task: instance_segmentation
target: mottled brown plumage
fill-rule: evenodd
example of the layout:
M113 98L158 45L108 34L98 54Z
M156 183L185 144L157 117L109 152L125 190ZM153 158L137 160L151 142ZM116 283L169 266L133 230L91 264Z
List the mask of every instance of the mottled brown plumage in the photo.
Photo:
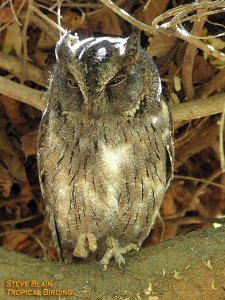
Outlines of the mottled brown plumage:
M49 87L49 101L40 126L38 157L40 180L46 211L60 258L70 263L73 257L86 257L93 253L101 258L101 265L105 271L112 256L122 269L125 262L122 254L131 250L137 250L149 233L159 211L165 192L172 177L174 154L170 114L161 93L161 83L156 67L153 62L139 46L135 34L127 38L91 38L78 42L66 33L56 45L57 64Z

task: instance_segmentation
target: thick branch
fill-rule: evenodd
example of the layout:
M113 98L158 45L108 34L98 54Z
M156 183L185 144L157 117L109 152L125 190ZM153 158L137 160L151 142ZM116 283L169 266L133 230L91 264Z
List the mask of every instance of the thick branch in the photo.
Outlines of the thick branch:
M220 94L204 99L198 99L191 101L172 106L171 108L174 122L180 122L186 120L190 120L211 115L212 115L223 112L223 110L225 99L225 94L223 93L224 94Z
M40 282L47 281L52 281L53 285L52 289L63 290L73 290L73 296L65 297L67 299L104 299L108 300L119 299L150 299L154 296L161 300L174 299L174 300L183 299L189 300L205 298L206 300L211 299L223 299L225 296L224 286L225 270L225 227L218 228L220 229L203 230L195 232L163 242L157 246L141 250L137 253L131 253L126 256L126 269L124 274L121 274L117 265L112 262L102 278L100 271L99 264L95 261L91 261L87 263L74 263L70 265L65 265L61 263L39 260L21 254L0 249L0 271L1 275L0 288L6 294L6 280L27 281L36 280ZM44 296L38 299L48 299L48 297ZM43 291L40 287L35 289ZM152 292L149 287L152 286Z
M204 84L198 91L198 96L201 98L205 98L207 97L218 89L222 87L225 83L225 68L224 68L218 72L212 79Z
M15 99L28 104L40 110L44 110L46 103L45 97L45 93L43 92L38 91L21 84L19 84L4 77L0 76L0 93L11 98Z
M206 99L199 99L176 105L172 106L171 109L174 123L183 121L188 120L196 119L202 117L211 115L223 112L224 105L225 99L225 93L210 97ZM16 83L4 77L0 77L0 93L17 100L21 101L30 105L38 109L43 111L46 105L46 101L47 93L43 92L32 89L24 85Z
M23 74L23 65L16 57L12 55L8 55L1 52L0 53L0 68L10 73L19 78L22 78ZM38 68L35 66L29 63L27 63L27 70L26 75L28 80L32 81L42 86L46 86L46 83L43 76L43 71Z

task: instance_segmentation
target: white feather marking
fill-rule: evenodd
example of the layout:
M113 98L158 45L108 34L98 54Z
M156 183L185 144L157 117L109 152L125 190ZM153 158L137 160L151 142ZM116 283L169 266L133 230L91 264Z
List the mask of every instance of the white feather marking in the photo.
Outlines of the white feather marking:
M158 118L154 116L152 119L153 124L157 124L158 120Z
M102 147L103 151L103 160L107 168L108 168L110 172L116 173L118 172L121 165L125 160L128 154L128 146L122 146L115 148L109 147L111 146L105 146L103 143Z
M98 50L96 54L96 58L98 61L102 61L105 57L107 53L106 49L107 48L103 47L99 49Z
M108 196L108 204L112 207L117 211L118 211L118 193L116 189L111 185L110 184L107 188Z

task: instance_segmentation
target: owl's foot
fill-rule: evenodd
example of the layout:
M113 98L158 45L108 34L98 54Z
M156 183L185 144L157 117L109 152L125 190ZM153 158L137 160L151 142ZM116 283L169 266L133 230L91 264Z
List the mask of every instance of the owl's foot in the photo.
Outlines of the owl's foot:
M138 252L139 248L136 244L131 243L124 247L119 247L118 240L112 237L108 237L107 240L107 248L105 253L103 257L100 262L100 264L102 271L106 271L111 258L113 257L114 258L116 263L118 263L119 266L122 273L123 272L124 274L125 266L125 260L122 254L125 254L126 252L134 250Z
M95 235L93 233L87 232L88 233L83 233L78 236L78 238L73 254L73 256L77 257L86 258L88 255L89 251L94 252L97 250L97 243Z

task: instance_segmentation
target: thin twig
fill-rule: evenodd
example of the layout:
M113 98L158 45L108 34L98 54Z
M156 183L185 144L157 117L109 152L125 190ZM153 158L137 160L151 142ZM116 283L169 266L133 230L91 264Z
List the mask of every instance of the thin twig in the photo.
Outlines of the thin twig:
M15 220L0 221L0 225L9 225L21 223L29 221L37 218L41 216L43 216L39 213L35 214L37 215L33 215L28 217L17 219L19 220L13 219Z
M161 23L167 19L178 15L176 14L182 13L186 13L186 14L190 13L199 9L210 9L214 10L217 8L222 8L222 10L225 6L225 1L223 0L216 0L218 1L206 2L198 2L182 5L180 5L172 9L168 10L154 19L152 23L153 28L157 28L159 25L157 24ZM104 2L102 0L100 1Z
M120 8L110 0L99 0L103 3L109 8L115 12L117 14L128 22L130 23L141 30L150 34L151 34L155 33L154 29L150 26L139 21L130 15L124 10Z
M183 29L181 29L178 27L177 27L174 33L175 36L188 42L194 45L198 48L202 50L203 52L210 53L210 55L211 55L222 61L225 61L225 54L217 50L212 46L204 43L196 38L191 36L186 32L183 31Z
M8 1L10 2L10 6L15 22L19 25L21 25L19 21L15 12L15 10L13 6L12 0Z
M206 8L225 7L225 1L216 1L212 3L193 3L186 5L182 5L173 9L169 10L162 14L158 17L153 20L152 25L154 26L150 26L142 22L141 22L134 18L125 11L121 9L110 0L99 0L103 3L124 19L136 27L145 32L149 34L154 34L173 35L194 45L198 48L210 54L220 60L225 61L225 54L217 50L211 45L207 45L200 40L194 37L191 37L188 32L178 27L180 26L174 24L173 19L170 22L159 25L158 24L166 19L166 18L175 16L178 24L181 20L177 18L177 14L180 13L184 14L184 12L188 13L197 9Z
M221 168L223 172L225 172L225 168L224 151L224 130L225 114L225 103L224 101L224 106L220 121L219 132L219 146L220 162Z
M225 224L225 218L214 218L199 216L195 216L197 217L187 217L169 218L165 218L163 219L166 224L177 225L181 225L198 224L208 223L212 224L214 223L221 224Z
M11 231L7 231L0 233L0 237L6 235L16 233L14 234L19 233L25 234L32 238L38 243L41 248L42 249L44 258L46 258L47 257L46 248L39 238L36 235L26 231L27 230L9 230Z
M67 33L66 32L66 30L61 27L54 22L54 21L49 18L38 9L35 6L31 6L31 9L41 17L47 22L54 28L55 28L60 32L63 34Z
M43 20L43 18L38 16L31 15L30 18L30 24L35 26L39 28L46 34L54 41L58 41L59 38L58 29L54 27L56 26L49 26L48 17L47 20ZM25 18L25 14L22 12L19 16L19 17L23 22ZM54 25L57 23L55 23L51 20L54 24Z
M193 71L193 67L196 55L196 53L197 47L194 45L189 43L185 52L182 68L182 77L183 81L182 82L185 94L187 100L191 100L194 98L195 92L193 85L193 77L192 79ZM199 21L196 17L193 27L191 31L191 34L195 36L201 34L205 22L205 18L201 18ZM203 10L197 10L197 15L198 13ZM208 0L202 0L202 2L206 2ZM203 9L204 13L207 9Z
M22 32L23 50L23 76L22 81L24 81L27 75L27 69L28 55L27 42L28 40L27 35L27 31L29 23L29 20L31 12L30 5L32 2L32 0L29 0L28 8L27 8L25 20L23 26Z
M23 0L20 5L16 13L16 17L19 16L20 13L24 5L27 0ZM13 20L5 24L1 27L0 28L0 33L2 31L10 25L13 21Z
M221 175L222 173L221 169L217 169L219 170L214 170L214 173L207 178L209 179L207 179L198 187L193 196L193 197L190 202L189 207L195 206L194 207L196 210L196 204L198 203L198 199L200 195L202 195L205 191L208 185L212 183L211 182Z
M56 1L58 2L57 5L58 3L57 10L57 19L58 25L61 29L62 25L61 27L61 0ZM62 35L61 31L60 30L59 32L60 38Z
M225 189L225 186L221 184L216 183L212 181L210 181L206 179L199 178L188 176L178 175L174 175L174 179L181 179L185 180L196 181L205 183L209 185L212 185L218 187L222 189Z

